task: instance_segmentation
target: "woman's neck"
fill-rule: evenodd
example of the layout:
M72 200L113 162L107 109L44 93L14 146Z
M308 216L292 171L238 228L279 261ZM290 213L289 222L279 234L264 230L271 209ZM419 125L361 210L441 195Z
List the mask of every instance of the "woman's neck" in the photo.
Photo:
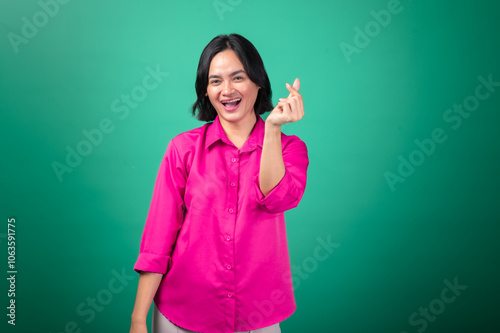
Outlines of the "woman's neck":
M255 125L257 121L257 116L253 111L251 114L252 116L247 119L241 121L236 123L228 122L223 119L219 118L222 127L226 135L231 142L239 149L240 149L250 136Z

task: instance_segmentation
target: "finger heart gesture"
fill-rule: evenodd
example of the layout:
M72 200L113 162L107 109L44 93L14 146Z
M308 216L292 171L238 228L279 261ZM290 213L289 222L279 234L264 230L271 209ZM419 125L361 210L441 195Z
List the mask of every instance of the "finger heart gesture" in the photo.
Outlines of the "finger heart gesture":
M287 98L280 98L279 102L266 119L266 123L273 124L271 125L279 126L283 124L291 122L295 122L301 119L304 115L303 101L300 93L299 95L300 82L298 78L294 80L293 87L287 83L286 86L290 93Z

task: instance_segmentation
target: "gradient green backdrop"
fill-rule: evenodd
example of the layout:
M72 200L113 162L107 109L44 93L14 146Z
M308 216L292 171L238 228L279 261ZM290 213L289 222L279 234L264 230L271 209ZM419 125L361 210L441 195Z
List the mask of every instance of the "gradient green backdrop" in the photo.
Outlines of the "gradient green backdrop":
M286 213L291 264L303 270L294 269L297 311L281 325L283 332L499 332L500 230L499 162L500 86L479 91L490 96L473 105L479 75L500 82L500 3L496 1L445 1L401 0L398 7L394 1L378 0L369 2L228 0L214 1L68 1L54 6L54 0L0 1L1 220L0 244L2 275L1 332L127 332L139 277L133 268L159 165L169 140L178 133L203 125L188 114L195 97L194 82L198 59L204 46L218 34L236 32L250 39L261 53L273 86L274 102L288 94L284 84L299 76L306 114L300 122L283 126L283 133L298 135L308 145L310 164L307 188L299 207ZM113 127L81 162L59 180L53 169L53 162L64 164L68 146L74 149L86 138L82 131L96 129L107 118ZM16 217L16 327L7 324L7 218ZM123 94L138 93L148 69L158 68L169 75L126 115L113 112L112 103ZM442 118L454 104L463 104L465 99L475 110L455 129ZM419 165L391 188L384 175L389 171L397 176L401 158L408 160L411 156ZM428 156L418 152L417 140L427 140L438 127L447 137ZM337 243L335 250L323 262L314 257L319 237ZM450 298L444 281L455 282L467 287L448 304L441 301L442 290ZM389 8L398 13L381 17L385 26L373 22L378 13ZM420 313L430 306L437 315L425 319ZM358 48L348 57L341 49L348 44ZM127 277L121 282L114 277L124 271ZM367 28L369 40L357 34ZM97 297L96 311L88 304Z

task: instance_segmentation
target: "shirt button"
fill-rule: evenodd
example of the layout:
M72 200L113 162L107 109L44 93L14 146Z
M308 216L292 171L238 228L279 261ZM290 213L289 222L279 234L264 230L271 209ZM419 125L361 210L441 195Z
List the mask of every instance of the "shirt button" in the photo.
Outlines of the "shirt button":
M227 235L226 238L227 241L231 241L229 240L231 239L229 235Z
M231 207L228 211L231 213L235 212L234 211Z
M231 269L231 265L227 265L226 267L228 270Z
M227 293L227 297L231 298L233 296L232 293Z
M236 183L232 182L229 184L233 187L236 185L234 184Z
M232 162L236 162L236 158L232 158L231 160Z

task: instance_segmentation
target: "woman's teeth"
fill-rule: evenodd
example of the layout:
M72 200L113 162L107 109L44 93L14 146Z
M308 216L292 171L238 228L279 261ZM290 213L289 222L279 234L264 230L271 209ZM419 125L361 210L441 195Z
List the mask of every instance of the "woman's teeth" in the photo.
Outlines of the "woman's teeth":
M232 107L233 107L237 105L241 100L242 99L232 99L234 100L225 101L221 103L225 106Z

